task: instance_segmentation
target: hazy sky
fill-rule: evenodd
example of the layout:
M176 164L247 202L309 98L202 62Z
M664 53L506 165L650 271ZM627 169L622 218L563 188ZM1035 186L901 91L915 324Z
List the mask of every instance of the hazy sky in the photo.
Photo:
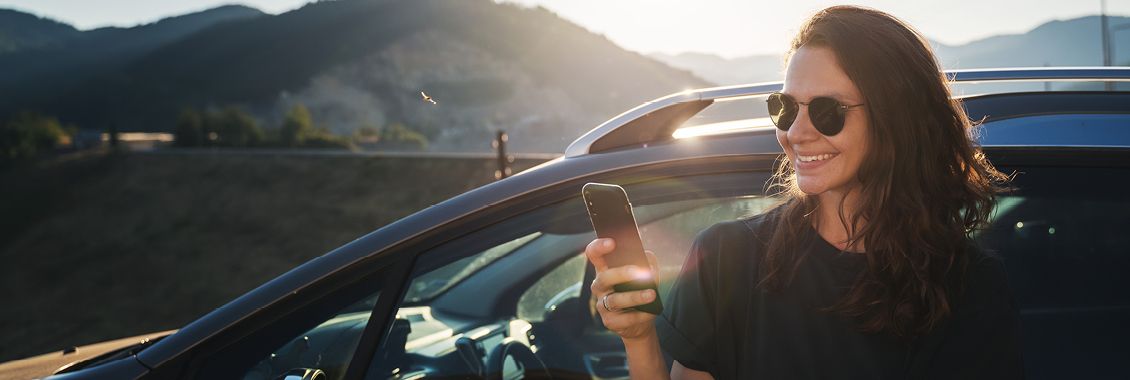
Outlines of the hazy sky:
M655 52L677 53L687 51L706 52L731 57L754 54L777 53L784 49L787 39L806 15L823 7L845 2L817 0L780 1L776 0L505 0L529 6L542 6L596 33L602 34L624 48L644 53ZM1047 21L1099 14L1100 0L860 0L852 3L877 8L908 21L933 40L952 45L964 43L993 35L1023 33ZM70 23L81 30L104 26L131 26L155 21L164 17L202 10L229 3L240 3L271 13L280 13L299 7L310 0L0 0L0 7L13 8ZM1130 0L1107 0L1108 15L1130 15Z

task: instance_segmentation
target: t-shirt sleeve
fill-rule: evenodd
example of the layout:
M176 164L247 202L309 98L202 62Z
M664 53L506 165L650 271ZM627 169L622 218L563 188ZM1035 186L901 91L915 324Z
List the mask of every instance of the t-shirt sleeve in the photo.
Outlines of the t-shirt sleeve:
M709 372L717 377L716 324L717 281L718 277L716 258L712 258L711 251L717 251L716 234L713 228L700 232L685 261L676 282L666 300L663 314L655 320L661 347L669 355L685 367L694 370Z
M1019 311L1003 265L999 258L989 257L972 266L969 285L962 301L952 320L934 344L924 345L921 354L930 355L929 365L924 367L923 379L1024 379Z

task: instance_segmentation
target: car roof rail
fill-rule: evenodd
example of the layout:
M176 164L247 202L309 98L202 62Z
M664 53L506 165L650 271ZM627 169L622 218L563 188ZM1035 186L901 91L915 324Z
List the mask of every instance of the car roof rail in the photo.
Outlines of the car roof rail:
M655 99L614 117L591 130L570 144L565 153L565 158L575 157L652 142L672 139L677 128L716 101L735 100L767 95L782 90L783 81L690 90ZM1033 68L968 69L944 71L953 82L967 83L1068 81L1073 82L1105 81L1130 81L1130 68L1122 67L1039 67Z

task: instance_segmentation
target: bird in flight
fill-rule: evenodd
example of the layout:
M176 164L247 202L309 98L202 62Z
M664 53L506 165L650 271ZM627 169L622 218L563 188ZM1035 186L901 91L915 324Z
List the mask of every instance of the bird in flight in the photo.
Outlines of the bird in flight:
M423 92L421 92L421 96L422 95L424 100L432 102L434 104L432 105L437 104L432 98L428 96Z

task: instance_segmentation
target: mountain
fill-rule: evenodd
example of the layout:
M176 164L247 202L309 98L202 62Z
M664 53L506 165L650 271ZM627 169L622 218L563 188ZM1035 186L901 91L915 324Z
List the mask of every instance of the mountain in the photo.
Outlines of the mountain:
M782 79L784 66L783 57L776 55L761 55L741 57L732 59L723 58L713 54L688 52L675 55L660 53L647 54L652 58L674 67L690 71L696 75L719 85L725 85L777 81Z
M1099 16L1089 16L1070 20L1048 22L1024 34L995 36L957 46L937 44L935 51L943 67L950 69L965 69L995 67L1041 66L1102 66L1101 21ZM1130 65L1130 34L1114 32L1115 64ZM1122 17L1107 17L1111 27L1130 23L1130 18Z
M65 42L74 38L82 33L67 24L21 12L7 9L0 9L0 57L13 52L30 49L54 48L60 46Z
M1024 34L995 36L961 45L953 46L931 42L940 63L944 69L973 69L978 68L1040 66L1097 66L1102 64L1102 55L1099 16L1090 16L1070 20L1048 22ZM673 56L657 53L649 56L677 68L689 70L696 75L720 85L728 85L780 80L784 77L781 57L774 55L763 55L743 57L728 60L711 54L685 53ZM1115 62L1121 65L1130 65L1130 34L1115 32ZM1113 27L1130 23L1130 17L1109 17L1109 25Z
M108 27L80 32L68 25L42 19L32 24L34 16L10 10L0 10L0 21L21 19L21 23L2 23L0 29L5 35L20 36L41 36L37 38L21 38L15 48L0 55L0 88L7 89L0 94L0 115L22 108L41 109L44 102L92 78L115 72L129 62L158 47L222 22L258 17L264 15L260 10L242 6L224 6L215 9L164 19L153 23L129 28Z
M87 77L69 82L64 91L55 87L35 98L0 94L0 115L16 108L3 105L18 103L20 108L35 108L85 128L103 128L113 121L122 130L171 130L183 106L213 108L237 104L269 128L279 125L287 109L299 102L309 109L315 122L335 133L346 134L363 125L383 126L400 123L427 135L431 150L488 151L496 129L507 130L513 151L558 152L579 135L611 117L651 99L690 88L707 87L710 83L618 46L542 8L529 8L486 0L343 0L312 3L290 12L218 23L176 40L156 46L113 67L90 70L67 68ZM19 81L31 89L47 80ZM40 75L57 76L60 70L43 70ZM424 102L421 91L438 102Z

